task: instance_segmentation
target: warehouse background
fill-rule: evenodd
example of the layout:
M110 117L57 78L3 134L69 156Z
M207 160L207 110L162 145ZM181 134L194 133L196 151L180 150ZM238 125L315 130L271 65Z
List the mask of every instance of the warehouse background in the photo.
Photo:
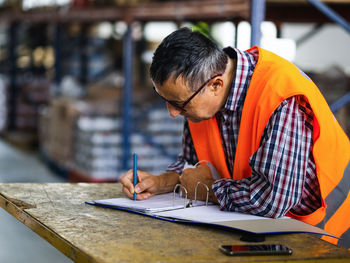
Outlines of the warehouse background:
M201 2L219 10L221 6L235 6L233 13L219 13L215 16L191 16L191 9L198 1L133 1L46 0L36 1L0 0L0 182L117 182L120 176L130 167L130 154L136 152L139 156L139 168L157 174L174 161L181 150L182 118L171 119L163 102L154 94L148 74L148 69L154 50L164 37L181 26L193 27L210 36L222 47L230 45L243 49L249 48L251 43L251 30L249 13L251 1L236 0L232 1L206 0ZM316 82L330 105L335 105L350 92L350 34L343 28L333 23L304 1L272 1L266 1L266 21L262 23L261 46L279 54L294 63L303 70ZM5 262L71 262L66 257L9 215L0 209L0 258ZM345 105L335 109L335 115L346 132L350 134L349 106ZM136 11L154 8L154 13L142 13L141 18L132 20L119 11L129 7ZM324 1L336 10L349 15L350 1ZM157 6L162 4L171 11L160 16L156 11ZM173 14L183 12L188 6L189 17ZM125 78L126 72L131 72L132 79ZM126 94L126 86L131 87Z

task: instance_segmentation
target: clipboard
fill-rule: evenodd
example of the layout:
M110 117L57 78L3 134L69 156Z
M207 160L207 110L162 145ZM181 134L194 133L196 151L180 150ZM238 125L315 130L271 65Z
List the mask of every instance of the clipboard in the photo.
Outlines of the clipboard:
M181 209L198 206L211 205L215 205L208 202L209 192L208 186L200 182L198 182L195 189L195 199L191 200L187 198L187 189L183 186L181 184L177 184L174 188L173 193L169 193L156 195L146 200L136 201L132 200L128 198L118 198L106 199L98 200L85 203L91 204L118 209L120 209L144 213L153 213L174 210ZM197 201L197 189L200 184L206 187L207 192L206 201ZM182 198L181 194L177 195L177 190L182 189L186 196Z
M140 201L136 201L126 198L120 198L91 201L84 202L87 204L131 212L142 215L171 222L197 224L205 226L218 227L230 230L237 230L246 232L250 234L263 235L269 234L292 233L310 233L338 238L322 229L292 218L284 217L276 219L236 212L226 211L221 211L219 207L212 203L208 202L209 188L205 184L198 182L195 191L195 200L189 200L187 197L187 191L183 186L179 184L175 186L173 193L162 194L154 196L146 200ZM206 201L196 201L197 193L197 189L200 184L205 185L207 189L207 197ZM176 197L176 191L179 187L183 188L185 193L185 197ZM157 207L152 204L162 204ZM139 204L142 208L137 207Z

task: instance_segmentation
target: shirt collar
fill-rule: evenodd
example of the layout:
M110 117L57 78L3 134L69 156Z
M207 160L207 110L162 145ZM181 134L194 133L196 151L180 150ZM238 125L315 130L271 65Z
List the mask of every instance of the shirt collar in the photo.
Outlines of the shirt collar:
M224 109L232 111L236 111L243 104L242 100L242 96L245 96L252 75L257 61L258 56L257 54L257 50L247 51L241 51L235 48L228 48L235 51L237 56L236 61L236 67L234 80L233 80L230 92L225 105Z

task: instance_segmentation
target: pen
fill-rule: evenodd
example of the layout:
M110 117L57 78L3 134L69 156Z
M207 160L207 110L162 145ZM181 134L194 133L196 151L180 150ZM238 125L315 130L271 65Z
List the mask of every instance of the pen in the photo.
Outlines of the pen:
M133 155L133 184L134 188L136 188L135 187L137 183L137 155L135 152ZM134 195L133 196L134 202L136 199L136 195L137 195L134 189Z

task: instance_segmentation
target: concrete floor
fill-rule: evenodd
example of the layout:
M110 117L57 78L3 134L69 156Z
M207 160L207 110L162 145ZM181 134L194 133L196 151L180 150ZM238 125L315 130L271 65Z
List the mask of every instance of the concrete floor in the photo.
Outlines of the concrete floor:
M8 263L48 263L67 263L72 261L31 230L9 214L0 207L0 261ZM30 153L21 151L12 147L0 139L0 183L30 182L63 182L63 179L51 173L41 161L37 155Z

